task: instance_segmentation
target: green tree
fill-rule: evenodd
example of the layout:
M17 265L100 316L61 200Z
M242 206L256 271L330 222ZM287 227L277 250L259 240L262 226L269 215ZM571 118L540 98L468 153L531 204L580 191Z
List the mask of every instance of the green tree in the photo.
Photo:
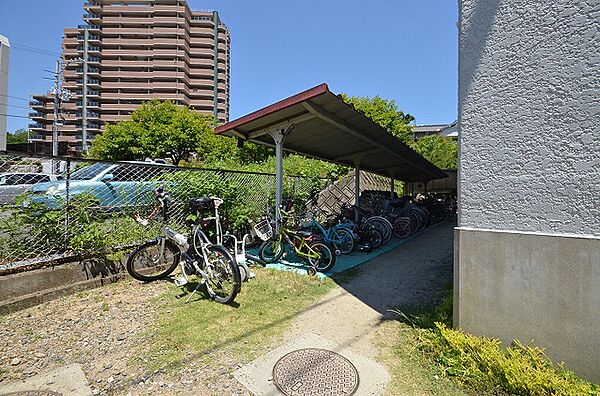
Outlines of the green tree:
M162 102L156 99L143 104L131 114L131 119L108 125L105 132L97 137L92 144L90 154L91 158L114 160L142 160L147 157L156 158L169 157L175 165L182 160L188 158L192 152L197 153L199 161L210 161L221 158L226 158L235 154L235 142L231 139L215 136L214 131L214 122L211 116L205 115L194 111L186 107L181 107L170 101Z
M21 128L12 133L9 132L7 135L7 144L14 144L27 143L28 141L28 130L23 128Z
M436 166L442 169L457 169L458 151L458 143L450 137L439 136L435 135L430 135L417 140L411 144L412 148Z
M410 123L415 120L413 116L400 110L394 100L385 99L378 96L372 98L368 97L351 97L346 94L341 94L344 101L353 105L358 110L374 121L393 135L404 142L409 144L412 139L412 128Z

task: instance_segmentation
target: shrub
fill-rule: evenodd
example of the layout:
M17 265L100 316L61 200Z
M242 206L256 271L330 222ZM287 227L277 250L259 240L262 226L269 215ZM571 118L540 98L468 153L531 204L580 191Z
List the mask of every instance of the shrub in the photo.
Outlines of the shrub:
M511 394L536 396L549 395L600 395L600 387L577 378L573 373L564 369L561 365L555 366L545 355L543 349L530 345L526 346L517 341L505 349L497 338L477 337L458 330L454 330L441 323L436 323L435 329L418 331L419 347L441 368L442 372L463 385L485 391L503 391Z

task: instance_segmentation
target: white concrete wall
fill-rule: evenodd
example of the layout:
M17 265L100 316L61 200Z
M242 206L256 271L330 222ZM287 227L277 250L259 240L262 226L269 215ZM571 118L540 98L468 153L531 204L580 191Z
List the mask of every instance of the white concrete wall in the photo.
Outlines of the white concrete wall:
M598 29L600 18L600 0L555 0L551 1L517 0L461 0L460 4L459 119L461 137L460 226L501 230L535 231L600 236L600 35Z

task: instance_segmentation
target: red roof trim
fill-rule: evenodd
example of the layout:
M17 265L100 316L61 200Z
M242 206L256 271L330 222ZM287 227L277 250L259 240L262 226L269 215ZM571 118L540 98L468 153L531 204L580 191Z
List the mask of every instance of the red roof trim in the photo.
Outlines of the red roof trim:
M324 83L297 94L287 98L249 114L223 125L217 127L215 131L216 134L221 134L227 131L235 128L241 125L285 108L292 106L320 95L329 92L328 85Z

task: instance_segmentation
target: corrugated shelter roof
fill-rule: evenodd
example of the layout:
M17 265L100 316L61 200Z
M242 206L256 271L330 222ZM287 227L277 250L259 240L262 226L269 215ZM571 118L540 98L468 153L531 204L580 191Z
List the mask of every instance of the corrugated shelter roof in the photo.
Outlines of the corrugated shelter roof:
M270 146L274 145L273 139L269 134L272 130L291 128L283 144L285 150L328 161L354 167L356 158L360 160L360 168L374 173L404 181L426 181L448 177L447 174L442 171L352 106L343 101L341 97L331 92L326 84L322 84L218 127L215 133L232 136Z

